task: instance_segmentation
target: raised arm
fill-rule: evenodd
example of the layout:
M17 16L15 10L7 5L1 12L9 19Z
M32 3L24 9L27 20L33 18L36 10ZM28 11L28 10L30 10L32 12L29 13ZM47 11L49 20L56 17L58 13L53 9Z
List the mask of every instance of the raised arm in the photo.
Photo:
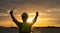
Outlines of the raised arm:
M33 20L31 25L33 25L36 21L38 16L38 12L36 12L36 15L34 19Z
M13 15L13 10L11 10L10 13L12 19L14 23L18 26L20 26L21 23L17 21Z

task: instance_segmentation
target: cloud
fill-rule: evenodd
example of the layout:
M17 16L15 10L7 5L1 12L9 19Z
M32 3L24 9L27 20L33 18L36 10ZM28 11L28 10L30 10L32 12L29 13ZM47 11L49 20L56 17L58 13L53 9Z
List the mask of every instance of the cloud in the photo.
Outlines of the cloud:
M24 8L22 7L28 8L33 7L33 9L37 7L37 11L40 7L41 8L43 8L39 10L43 10L49 8L55 8L53 7L57 8L55 7L59 8L60 4L59 5L60 1L59 3L60 0L55 1L57 0L0 0L0 4L1 2L0 6L1 8L0 9L1 11L0 12L7 12L5 11L12 8L16 8L14 7L19 8ZM2 9L3 9L3 10L2 11ZM39 8L38 8L38 7L39 7Z
M6 14L0 13L0 16L8 16L8 14Z
M50 13L55 14L60 14L60 8L53 8L45 10L46 13L49 13L52 14Z

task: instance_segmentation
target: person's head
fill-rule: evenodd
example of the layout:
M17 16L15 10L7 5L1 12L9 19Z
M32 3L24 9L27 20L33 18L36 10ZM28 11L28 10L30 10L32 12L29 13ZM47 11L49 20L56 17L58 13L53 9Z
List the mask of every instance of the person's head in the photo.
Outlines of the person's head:
M28 16L28 15L25 11L21 16L24 24L24 22L27 22Z

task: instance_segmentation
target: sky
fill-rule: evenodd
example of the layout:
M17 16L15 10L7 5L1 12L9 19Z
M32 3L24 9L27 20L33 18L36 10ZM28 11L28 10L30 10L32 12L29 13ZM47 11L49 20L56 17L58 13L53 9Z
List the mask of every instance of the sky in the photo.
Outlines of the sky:
M29 20L32 20L35 16L36 14L34 13L39 12L39 14L38 18L36 22L33 26L41 27L42 26L55 26L60 27L60 0L0 0L0 26L10 27L14 26L15 28L16 25L12 20L9 13L11 9L15 8L13 12L15 13L13 13L15 18L19 21L22 22L21 18L21 14L24 12L27 12L29 16Z

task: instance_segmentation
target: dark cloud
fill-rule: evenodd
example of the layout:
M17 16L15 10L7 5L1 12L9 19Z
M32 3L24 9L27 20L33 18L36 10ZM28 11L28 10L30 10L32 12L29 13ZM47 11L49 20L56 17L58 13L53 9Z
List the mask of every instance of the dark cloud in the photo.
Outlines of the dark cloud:
M0 9L0 13L6 13L7 15L7 10L5 9Z

